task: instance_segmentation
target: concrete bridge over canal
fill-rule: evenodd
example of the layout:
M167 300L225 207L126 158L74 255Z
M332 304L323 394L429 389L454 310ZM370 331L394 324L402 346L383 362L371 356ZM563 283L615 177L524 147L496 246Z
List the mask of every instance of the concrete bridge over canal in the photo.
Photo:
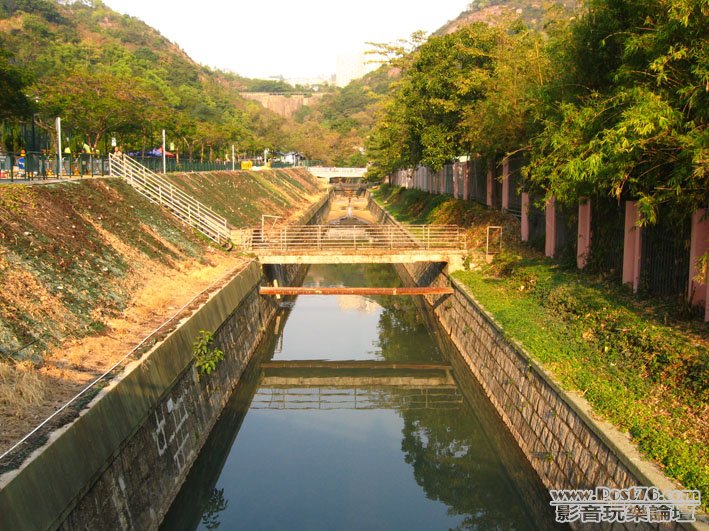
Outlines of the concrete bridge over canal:
M240 230L236 243L242 251L255 254L262 264L334 264L440 262L448 263L453 269L459 268L467 252L467 243L464 229L454 225L409 225L373 223L373 216L359 204L354 209L355 201L335 201L329 217L330 223L318 225L284 225Z

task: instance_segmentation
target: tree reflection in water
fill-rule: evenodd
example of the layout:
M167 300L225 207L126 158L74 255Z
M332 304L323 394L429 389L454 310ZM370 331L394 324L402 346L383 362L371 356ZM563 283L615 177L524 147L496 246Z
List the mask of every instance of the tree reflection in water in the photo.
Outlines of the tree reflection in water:
M213 488L212 492L202 509L202 523L207 529L212 530L217 529L221 526L220 517L220 513L228 508L228 501L224 496L224 489Z
M514 491L489 442L482 431L478 420L466 406L445 410L410 410L400 411L404 421L402 447L406 463L412 465L416 482L422 487L428 498L445 503L449 508L449 513L465 517L459 529L496 529L500 522L527 522L521 500L510 500L510 493Z

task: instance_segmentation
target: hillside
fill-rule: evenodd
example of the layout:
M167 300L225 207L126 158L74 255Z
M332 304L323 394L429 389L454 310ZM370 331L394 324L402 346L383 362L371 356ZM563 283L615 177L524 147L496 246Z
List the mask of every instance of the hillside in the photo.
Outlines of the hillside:
M323 191L323 185L306 170L301 167L291 169L276 169L268 171L238 171L200 172L197 179L190 173L168 173L168 179L185 192L211 207L216 212L225 217L230 224L235 227L255 226L260 223L262 213L286 218L296 209L305 208L316 200Z
M245 259L214 246L179 223L118 179L94 179L57 184L0 186L0 452L119 359L129 352L139 341L199 293L240 266ZM303 170L287 172L231 173L218 179L230 183L227 193L216 192L206 183L216 183L217 174L174 175L174 179L205 199L215 198L215 207L228 213L230 222L238 226L255 224L262 212L287 217L310 206L320 185Z
M452 33L466 25L478 22L482 22L490 24L495 24L507 18L519 18L528 26L537 29L543 29L550 12L568 12L571 16L579 9L582 4L580 0L478 0L470 3L469 7L458 16L447 23L437 30L433 35L443 35Z
M249 80L199 65L175 44L138 19L116 13L98 1L60 3L50 0L14 0L0 5L0 58L20 74L32 107L27 119L34 113L38 128L48 132L52 130L55 116L61 116L69 147L73 150L81 149L84 143L101 152L106 151L110 137L115 137L128 150L150 149L158 143L161 129L166 128L169 137L181 154L189 156L202 151L218 154L235 142L244 151L288 147L288 134L283 130L284 120L255 103L242 98L238 93L254 85ZM32 146L26 132L17 127L12 131L4 131L2 142L9 148L54 148L49 139L40 134L39 146Z

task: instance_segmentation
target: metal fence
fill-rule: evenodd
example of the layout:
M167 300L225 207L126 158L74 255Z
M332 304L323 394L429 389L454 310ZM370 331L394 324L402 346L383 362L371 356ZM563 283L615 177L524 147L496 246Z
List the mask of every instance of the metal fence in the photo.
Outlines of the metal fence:
M522 180L521 169L523 165L523 158L518 155L514 156L510 156L508 162L509 173L508 174L509 183L508 192L508 211L518 217L521 217L521 209L522 205L521 198L521 194Z
M445 193L453 196L454 190L454 173L452 164L448 164L444 166L443 173L443 177L445 180L444 185Z
M0 179L41 179L83 176L102 176L108 174L108 162L106 157L99 157L89 154L80 154L76 155L66 154L60 158L36 152L27 153L12 153L0 154Z
M262 160L252 159L243 159L235 161L208 161L192 160L180 158L179 162L176 158L166 158L165 163L165 168L167 173L180 172L228 171L234 170L237 171L241 170L241 162L251 162L254 167L263 164ZM135 160L152 171L158 173L163 173L163 160L159 157L145 157L139 155L131 157ZM271 165L272 168L279 168L294 167L283 163L276 163Z
M673 220L664 212L660 211L658 218L658 223L644 228L642 234L641 271L640 286L641 290L651 295L668 296L686 296L688 290L691 229L691 221L690 217L680 220Z
M528 223L529 225L529 244L534 248L543 252L545 248L546 226L546 218L545 211L541 209L537 206L538 198L530 194L529 203Z
M470 169L469 174L469 197L474 200L482 204L485 204L487 200L487 186L486 163L480 159L474 159L468 163Z
M622 277L624 236L625 236L625 212L624 203L619 203L611 199L604 199L598 198L591 201L591 224L590 255L588 259L588 266L590 270L607 274L614 279L620 281Z
M29 152L27 153L10 153L0 154L0 179L50 179L72 177L105 176L109 174L108 157L89 154L66 154L60 159L54 155L49 155L39 152ZM166 159L166 172L231 171L234 167L238 172L241 168L241 160L235 163L220 161L193 161L182 159L178 162L175 158ZM162 159L154 157L137 157L132 158L155 173L162 173L163 169ZM271 168L285 168L294 166L281 163L276 163Z
M502 164L493 164L492 194L492 207L496 209L501 209L502 205L502 193L503 189L502 176Z

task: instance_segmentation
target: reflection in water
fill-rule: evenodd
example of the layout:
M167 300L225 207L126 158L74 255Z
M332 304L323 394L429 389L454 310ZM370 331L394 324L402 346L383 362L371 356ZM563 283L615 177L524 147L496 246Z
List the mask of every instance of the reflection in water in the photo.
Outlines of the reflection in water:
M222 415L163 524L164 529L402 529L545 529L553 527L546 499L534 493L540 485L469 376L462 376L440 337L428 331L431 324L411 297L373 297L347 305L363 311L342 311L335 297L309 297L298 299L284 326L282 346L277 349L275 336L260 351ZM305 284L364 286L393 286L397 279L389 267L339 267L313 267Z

